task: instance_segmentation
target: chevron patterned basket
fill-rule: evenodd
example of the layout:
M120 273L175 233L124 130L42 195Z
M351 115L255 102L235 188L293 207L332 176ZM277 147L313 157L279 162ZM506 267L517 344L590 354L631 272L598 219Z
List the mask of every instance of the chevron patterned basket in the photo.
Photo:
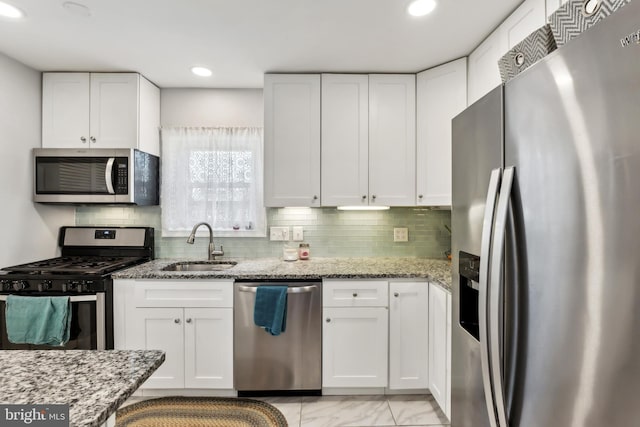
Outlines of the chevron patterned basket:
M532 33L521 42L516 45L498 61L502 82L505 83L556 49L556 44L551 29L549 25L545 25Z
M577 37L583 32L625 5L632 0L570 0L553 13L550 18L550 24L557 46L560 47Z

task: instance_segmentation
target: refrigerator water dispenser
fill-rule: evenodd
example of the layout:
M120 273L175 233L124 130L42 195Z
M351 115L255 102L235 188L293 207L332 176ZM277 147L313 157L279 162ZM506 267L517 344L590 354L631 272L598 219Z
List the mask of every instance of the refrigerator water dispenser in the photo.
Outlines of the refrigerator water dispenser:
M480 257L461 251L459 253L459 274L460 280L459 287L460 291L459 306L459 320L460 326L472 335L479 342L478 304L479 292L479 275Z

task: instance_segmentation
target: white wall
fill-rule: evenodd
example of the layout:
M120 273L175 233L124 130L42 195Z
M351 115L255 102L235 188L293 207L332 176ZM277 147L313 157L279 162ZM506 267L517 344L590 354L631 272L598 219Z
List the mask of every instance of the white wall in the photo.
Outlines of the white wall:
M263 89L161 89L161 126L200 126L213 127L220 126L263 127Z
M43 205L32 202L33 172L31 149L41 145L41 73L30 68L0 53L0 157L2 166L0 170L0 236L2 243L0 247L0 267L52 257L58 254L57 240L59 227L63 225L74 225L74 208Z

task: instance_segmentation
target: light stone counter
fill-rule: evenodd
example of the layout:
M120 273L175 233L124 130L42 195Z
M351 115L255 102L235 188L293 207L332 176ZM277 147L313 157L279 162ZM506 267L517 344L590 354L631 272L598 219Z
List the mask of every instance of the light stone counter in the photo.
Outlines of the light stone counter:
M112 274L115 279L211 279L268 280L280 279L291 280L316 280L333 278L356 279L389 278L423 278L437 283L447 290L451 291L451 266L449 261L423 258L373 258L315 258L290 262L275 258L245 259L221 258L221 260L238 261L237 265L223 271L187 272L163 271L164 266L186 260L182 259L159 259Z
M69 404L69 426L74 427L90 427L103 425L118 408L163 362L165 358L164 352L155 350L141 351L109 350L2 350L0 354L0 403L32 405L37 404Z

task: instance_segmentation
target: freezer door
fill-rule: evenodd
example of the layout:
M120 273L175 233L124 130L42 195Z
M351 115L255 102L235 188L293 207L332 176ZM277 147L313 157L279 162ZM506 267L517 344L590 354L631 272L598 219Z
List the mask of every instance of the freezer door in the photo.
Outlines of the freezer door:
M513 283L514 274L507 273L507 287L522 293L517 318L521 320L517 342L518 355L509 380L512 385L509 406L510 427L562 426L567 427L626 427L639 424L640 364L640 314L640 150L640 43L625 43L625 37L638 34L640 26L640 1L634 1L508 83L505 88L505 166L515 166L514 230L507 238L509 257L521 259L518 268L520 280ZM513 264L507 260L507 271L513 270Z
M454 119L452 125L453 188L452 211L452 283L453 287L452 318L451 422L453 427L490 427L490 423L485 398L481 366L481 344L478 339L478 303L479 293L478 284L472 280L473 273L460 274L460 259L475 263L480 255L483 221L491 171L502 166L502 138L503 134L502 109L502 87L498 87L479 100Z

